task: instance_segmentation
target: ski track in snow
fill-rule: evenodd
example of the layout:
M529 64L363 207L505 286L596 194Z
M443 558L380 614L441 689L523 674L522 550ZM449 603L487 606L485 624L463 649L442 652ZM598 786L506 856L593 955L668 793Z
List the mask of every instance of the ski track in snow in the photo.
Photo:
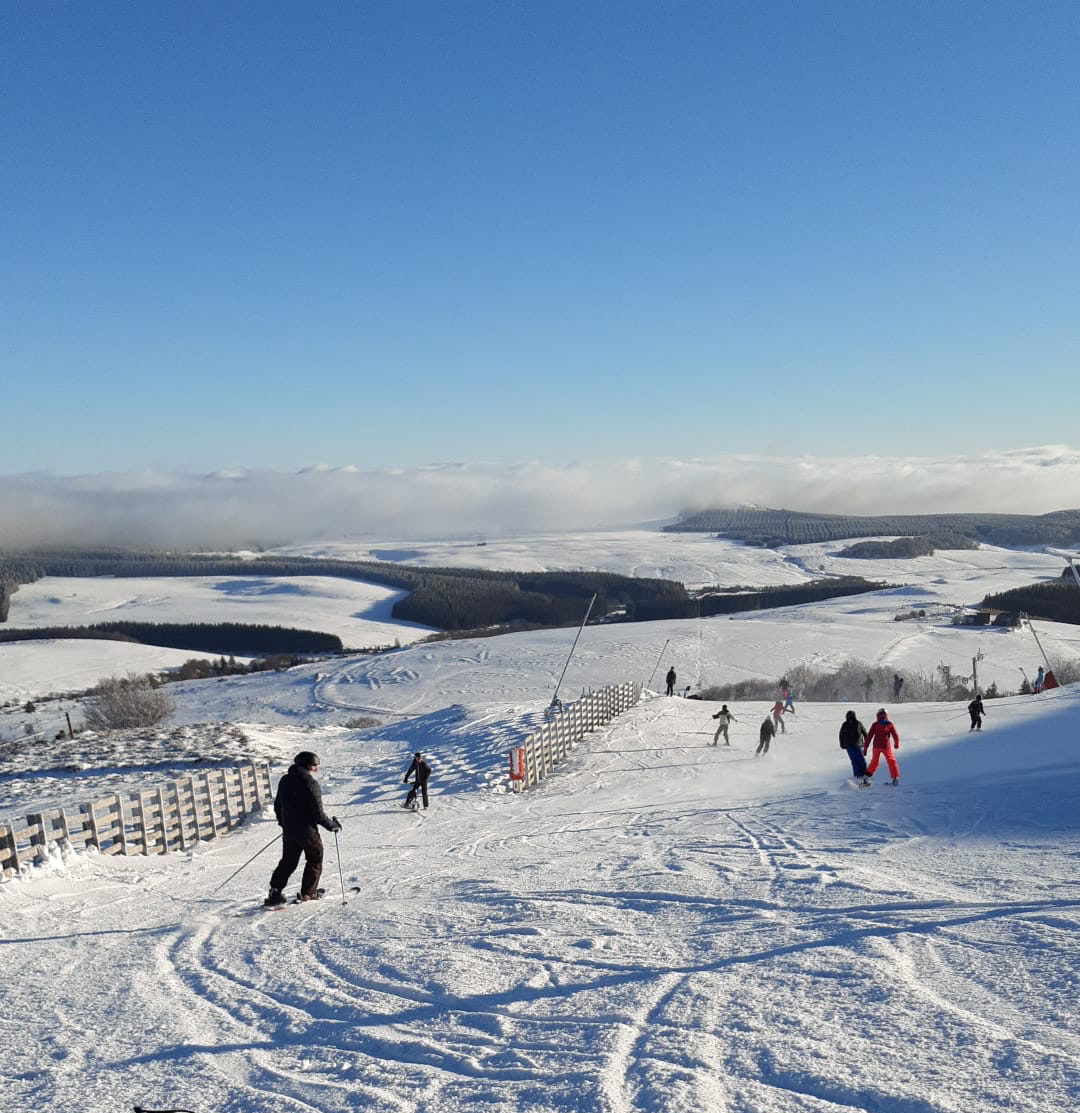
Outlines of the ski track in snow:
M193 696L250 711L279 708L288 725L258 727L281 752L317 748L328 811L341 816L342 895L333 838L327 837L324 903L261 911L273 848L228 880L277 830L268 820L169 858L55 857L27 880L0 885L0 948L5 968L0 1026L0 1078L8 1108L109 1113L133 1105L242 1113L347 1111L537 1113L1071 1113L1080 1106L1078 760L1074 726L1080 691L994 701L982 736L969 736L962 705L899 706L901 786L854 790L835 737L843 706L801 704L765 757L754 757L764 701L733 707L732 747L711 747L713 704L653 696L585 739L545 783L518 797L506 792L506 752L539 724L569 646L566 630L418 647L379 657L323 662L281 677L191 688ZM813 610L782 625L766 616L712 622L675 635L681 662L701 652L702 633L735 640L753 661L840 660L851 628L815 627ZM591 628L575 686L649 672L656 660L656 628ZM889 664L936 651L933 629L891 626L875 635L873 659ZM402 776L414 749L429 755L434 769L430 812L404 813ZM309 726L306 714L321 709L386 717L384 726L364 731ZM1005 634L987 643L1002 660L1015 643ZM974 590L984 591L989 574L973 568Z

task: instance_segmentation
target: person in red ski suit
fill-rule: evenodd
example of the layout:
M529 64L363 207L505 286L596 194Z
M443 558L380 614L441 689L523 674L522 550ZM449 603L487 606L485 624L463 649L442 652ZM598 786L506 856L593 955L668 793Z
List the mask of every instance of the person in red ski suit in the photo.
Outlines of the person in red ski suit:
M784 723L783 717L785 710L783 702L779 700L774 703L771 714L774 724L774 733L786 733L786 727Z
M894 748L899 749L900 741L898 732L889 719L885 708L878 710L875 722L870 726L863 748L864 757L872 745L874 753L865 773L871 778L883 756L894 784L898 784L899 780L898 766L893 752Z

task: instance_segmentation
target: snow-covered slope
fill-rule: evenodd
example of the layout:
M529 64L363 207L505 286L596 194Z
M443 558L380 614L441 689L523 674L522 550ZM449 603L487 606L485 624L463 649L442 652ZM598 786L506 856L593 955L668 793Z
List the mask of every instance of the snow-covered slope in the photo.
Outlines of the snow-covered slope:
M972 734L963 704L889 704L901 734L901 785L854 789L835 733L849 704L869 719L876 703L802 703L767 757L753 756L765 702L736 705L731 749L709 747L715 704L654 696L591 737L540 788L519 797L507 792L506 754L539 719L562 669L574 630L409 646L387 655L322 662L283 673L174 685L183 752L217 736L212 724L240 723L244 750L278 756L315 748L329 810L344 821L339 845L328 835L325 902L262 912L277 828L267 819L183 856L118 860L56 852L27 878L0 884L0 1087L8 1109L108 1113L131 1106L254 1113L277 1111L740 1113L1067 1113L1080 1106L1080 1033L1078 1027L1080 884L1078 689L989 701L985 730ZM969 602L1032 571L1046 557L965 555L954 567L935 557L902 591L726 619L588 627L560 693L676 670L693 687L856 657L904 672L948 663L963 675L978 652L981 680L1012 688L1040 662L1031 633L960 629L936 622L894 622L896 611L923 601ZM0 791L23 805L59 779L25 775L51 758L47 744L25 748ZM402 774L417 748L434 764L432 808L424 815L402 812ZM1052 658L1080 656L1080 633L1043 623L1039 634ZM133 779L167 770L162 743L133 750ZM66 776L73 794L102 774L122 782L123 752L110 752L106 768ZM384 724L361 732L343 724L365 715ZM43 657L36 683L57 687ZM800 555L803 565L828 564L828 554Z
M229 878L275 834L268 821L181 858L57 861L30 881L0 885L0 924L6 961L0 1067L10 1108L107 1112L133 1105L205 1111L342 1110L873 1111L1066 1113L1080 1100L1080 1038L1076 1026L1080 899L1076 722L1080 693L1067 689L1038 698L995 701L982 735L969 734L962 706L901 706L895 715L902 737L900 787L850 788L833 705L803 705L767 757L754 757L758 709L738 708L731 749L708 747L712 705L655 696L586 741L549 781L523 797L504 792L503 755L529 723L496 707L455 708L368 733L273 730L280 745L320 749L328 809L343 819L339 862L330 836L323 904L260 912L274 848ZM403 813L401 776L414 748L432 755L434 797L427 815Z

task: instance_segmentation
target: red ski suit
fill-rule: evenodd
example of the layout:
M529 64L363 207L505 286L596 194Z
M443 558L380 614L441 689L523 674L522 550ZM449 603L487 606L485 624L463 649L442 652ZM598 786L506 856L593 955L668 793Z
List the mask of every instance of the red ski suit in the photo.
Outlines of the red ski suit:
M900 743L899 735L894 725L886 718L879 717L869 728L863 748L864 756L872 744L874 752L866 773L872 777L881 760L884 756L891 778L898 778L898 766L893 753L893 743L898 750Z

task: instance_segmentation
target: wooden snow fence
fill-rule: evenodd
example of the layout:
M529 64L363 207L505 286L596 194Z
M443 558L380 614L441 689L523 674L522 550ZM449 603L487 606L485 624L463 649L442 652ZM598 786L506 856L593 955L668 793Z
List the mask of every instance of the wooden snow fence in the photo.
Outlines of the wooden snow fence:
M515 793L539 783L556 764L563 760L585 734L607 723L636 704L640 699L642 686L639 682L611 686L586 694L573 703L556 706L547 721L510 752L510 781Z
M22 866L47 857L49 844L65 842L77 851L92 846L107 855L145 855L184 851L197 842L216 837L241 824L247 816L272 802L269 765L252 763L237 767L209 769L200 774L124 795L114 794L76 807L45 810L11 821L0 821L0 872L5 876L18 874Z

